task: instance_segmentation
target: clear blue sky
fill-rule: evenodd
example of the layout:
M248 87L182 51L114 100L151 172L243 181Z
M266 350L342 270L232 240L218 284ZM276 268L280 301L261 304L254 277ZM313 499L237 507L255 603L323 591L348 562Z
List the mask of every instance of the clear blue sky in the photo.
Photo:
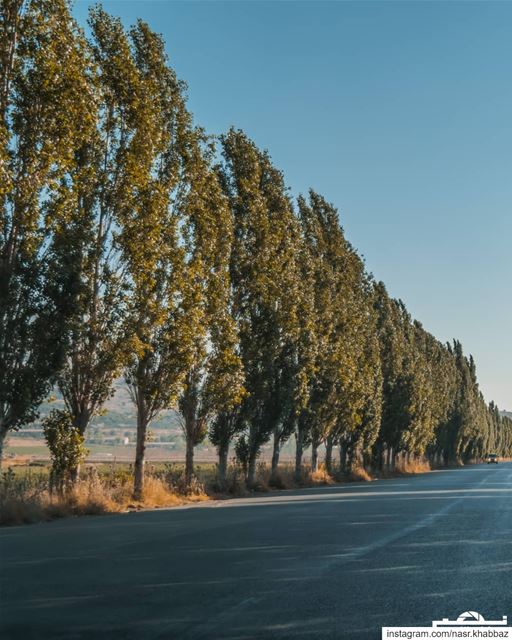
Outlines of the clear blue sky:
M457 337L476 358L480 383L487 400L495 399L502 408L512 408L512 4L507 2L346 2L183 1L105 1L104 7L130 25L139 16L164 36L172 65L189 86L189 105L198 122L215 134L233 125L244 129L260 146L268 148L295 193L304 192L311 186L339 206L341 221L349 238L365 257L369 270L386 283L391 294L404 300L411 313L442 341ZM74 13L85 24L89 1L77 0Z

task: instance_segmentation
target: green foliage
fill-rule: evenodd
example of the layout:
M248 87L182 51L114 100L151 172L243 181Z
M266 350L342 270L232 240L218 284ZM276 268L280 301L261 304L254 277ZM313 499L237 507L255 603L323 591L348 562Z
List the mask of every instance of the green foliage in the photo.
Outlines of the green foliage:
M52 217L48 215L48 202L57 195L73 162L73 151L83 142L89 120L85 45L64 0L7 0L0 5L0 360L0 452L6 433L35 419L38 406L48 392L67 350L71 317L73 312L78 286L76 255L60 213Z
M130 29L98 7L91 9L88 38L74 23L67 0L3 0L0 10L0 452L7 433L34 420L40 403L56 382L67 410L52 412L43 422L60 488L74 475L84 454L83 435L113 392L115 382L123 373L137 412L136 494L141 494L148 427L164 409L178 410L187 442L186 484L190 485L195 446L208 435L219 453L219 476L226 476L229 446L233 445L252 485L261 449L272 439L274 471L284 442L296 434L296 478L300 478L303 450L311 444L314 471L320 446L325 446L327 467L333 467L333 450L338 446L341 470L349 472L355 463L380 467L395 464L396 456L424 456L443 463L463 463L493 450L503 456L512 455L512 421L485 401L478 385L475 363L458 341L442 345L366 271L363 260L346 239L336 208L314 191L294 202L279 171L266 151L261 150L241 131L231 129L216 143L195 124L187 107L185 87L169 64L162 39L140 20Z
M73 241L79 267L80 288L71 333L71 344L58 379L59 388L75 425L83 435L94 415L98 414L112 393L112 387L133 347L133 333L127 322L128 298L128 275L120 243L125 217L124 213L137 150L132 143L137 133L137 102L139 85L129 41L119 21L97 8L90 13L91 41L84 44L86 51L83 57L85 85L84 94L89 106L89 117L82 126L87 127L87 135L76 148L72 163L58 193L48 204L49 215L64 217L67 229L73 230Z
M72 483L74 473L89 452L84 445L84 437L74 424L72 415L68 412L60 410L52 410L43 422L43 427L45 439L50 452L52 464L51 471L51 485L61 492Z
M255 475L257 455L273 433L280 439L279 431L291 415L291 402L297 384L295 367L293 361L299 328L297 302L300 298L300 282L295 245L299 238L299 230L282 174L273 166L268 154L260 151L244 133L232 129L221 139L224 159L221 175L225 192L229 200L233 217L234 235L230 266L231 284L233 291L233 316L238 327L240 356L242 361L247 393L238 413L238 430L247 432L246 441L249 450L247 482L251 483Z

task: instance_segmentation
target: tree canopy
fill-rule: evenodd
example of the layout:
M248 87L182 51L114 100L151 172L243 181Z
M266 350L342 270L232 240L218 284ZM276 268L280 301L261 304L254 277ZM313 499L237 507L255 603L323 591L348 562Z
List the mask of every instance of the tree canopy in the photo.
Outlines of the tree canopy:
M316 191L294 197L268 151L260 149L244 132L233 128L216 139L195 124L187 105L186 87L173 71L162 39L140 20L129 29L98 6L90 11L88 36L73 19L67 0L3 0L0 13L0 452L7 433L35 420L38 407L54 384L59 388L67 409L49 422L53 448L70 436L81 445L91 419L101 411L117 379L124 376L137 412L136 496L142 496L146 429L162 410L174 409L181 418L187 445L187 483L192 480L194 447L208 436L219 454L219 478L225 479L229 450L235 451L249 486L255 486L257 460L269 448L275 480L282 447L293 436L296 445L295 476L300 481L305 450L311 449L311 469L316 472L323 447L326 471L348 473L358 464L371 469L393 468L401 458L420 457L442 465L482 458L489 451L512 456L512 421L485 400L479 388L475 362L456 339L446 345L435 338L368 272L361 256L347 240L336 207ZM65 459L77 465L82 455L65 455Z

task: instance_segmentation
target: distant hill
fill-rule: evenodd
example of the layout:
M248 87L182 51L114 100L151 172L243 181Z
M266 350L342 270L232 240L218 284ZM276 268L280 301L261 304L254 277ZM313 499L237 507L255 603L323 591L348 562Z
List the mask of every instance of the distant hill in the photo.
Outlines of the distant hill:
M124 382L120 379L114 383L114 395L105 404L104 410L91 421L86 433L86 445L91 454L90 459L105 459L132 460L134 456L134 444L136 440L136 412ZM41 421L47 416L52 409L64 409L64 402L59 392L55 388L51 395L51 400L42 403L39 409L39 418L33 423L22 428L11 437L7 445L7 454L47 459L49 454L45 445ZM182 459L185 451L185 441L176 414L172 411L165 411L151 424L148 450L152 451L150 459ZM201 457L215 459L215 450L208 444L198 448Z
M136 411L123 380L119 379L114 384L114 395L107 401L101 414L93 418L87 432L87 442L94 442L115 439L123 441L124 437L128 437L134 442L136 429ZM64 409L64 402L59 392L54 388L50 401L43 402L39 409L39 419L17 432L18 437L43 438L41 422L52 409ZM159 417L151 424L151 431L157 436L156 440L182 439L182 433L176 415L173 411L163 411Z
M500 411L501 415L510 419L512 419L512 412L508 411Z

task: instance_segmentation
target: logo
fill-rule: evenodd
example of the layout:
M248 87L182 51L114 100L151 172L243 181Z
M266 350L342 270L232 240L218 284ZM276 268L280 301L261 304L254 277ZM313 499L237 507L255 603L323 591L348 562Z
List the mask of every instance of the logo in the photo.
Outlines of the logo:
M446 626L450 627L457 626L466 626L464 627L473 626L507 626L507 616L503 616L501 620L486 620L482 615L477 612L471 611L467 611L458 616L457 620L450 620L446 618L432 622L432 627L442 627Z
M423 639L446 639L450 640L463 639L492 639L505 638L512 640L512 626L508 627L508 617L504 616L498 620L486 620L484 616L475 611L466 611L453 620L446 618L432 621L432 627L382 627L382 640L389 640L395 638L400 638L408 640Z

